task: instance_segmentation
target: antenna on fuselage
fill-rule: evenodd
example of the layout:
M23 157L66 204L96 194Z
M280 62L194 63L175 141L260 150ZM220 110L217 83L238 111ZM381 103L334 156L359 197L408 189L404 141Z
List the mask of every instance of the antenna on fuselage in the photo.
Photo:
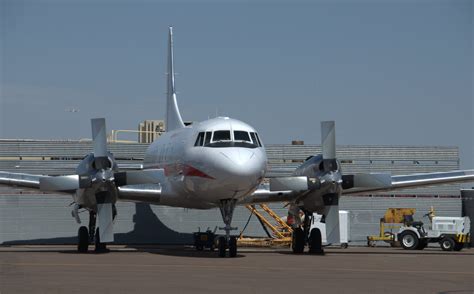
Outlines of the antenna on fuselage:
M168 48L167 78L167 90L166 113L166 121L165 125L166 131L171 131L175 129L182 128L185 126L182 119L177 103L176 95L175 82L174 60L173 43L173 29L170 25L169 29Z

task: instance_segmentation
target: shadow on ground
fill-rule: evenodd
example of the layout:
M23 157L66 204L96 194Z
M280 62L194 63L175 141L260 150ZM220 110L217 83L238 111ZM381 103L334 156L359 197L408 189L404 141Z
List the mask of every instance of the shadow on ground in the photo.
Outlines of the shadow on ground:
M132 231L125 233L116 233L114 236L116 244L169 244L169 240L173 240L173 244L192 244L193 240L193 237L191 233L180 233L171 229L164 224L153 211L149 204L139 203L135 203L136 211L133 217L134 227ZM1 245L41 245L45 244L50 245L76 244L77 240L77 236L75 234L70 237L51 238L24 240L17 240L5 242Z

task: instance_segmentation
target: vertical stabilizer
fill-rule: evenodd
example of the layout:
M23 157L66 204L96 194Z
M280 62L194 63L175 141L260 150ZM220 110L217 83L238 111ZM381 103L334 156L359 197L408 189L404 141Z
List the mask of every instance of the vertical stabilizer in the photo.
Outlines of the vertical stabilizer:
M167 98L166 123L165 127L166 131L172 131L172 130L184 127L184 124L182 119L178 108L176 96L175 81L174 65L173 48L173 34L172 27L169 27L168 54L167 79Z

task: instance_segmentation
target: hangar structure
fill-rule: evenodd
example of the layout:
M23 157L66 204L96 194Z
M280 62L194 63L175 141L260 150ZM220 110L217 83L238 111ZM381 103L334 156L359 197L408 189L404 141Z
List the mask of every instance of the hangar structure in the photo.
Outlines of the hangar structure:
M75 244L78 225L71 216L71 206L72 199L69 195L47 194L32 190L0 186L0 244ZM117 202L118 216L114 227L116 243L133 244L157 243L162 244L173 244L192 243L192 232L221 226L221 217L218 209L204 211L153 205ZM379 220L388 207L413 207L417 209L416 219L423 219L423 215L433 206L439 216L461 216L460 184L437 186L360 196L342 196L339 208L349 211L350 227L350 241L356 244L365 244L367 235L378 233ZM359 146L337 145L337 156L345 173L371 172L391 172L393 175L456 170L460 167L458 147L425 146ZM87 140L76 141L30 140L0 140L0 171L53 175L73 173L79 161L92 150L91 142ZM307 157L321 152L320 145L303 145L298 141L298 145L282 144L270 144L265 146L268 158L269 171L267 177L290 175L292 170L302 163ZM109 148L119 163L141 163L148 143L109 143ZM255 217L250 217L250 213L245 207L238 207L234 213L233 224L241 230L250 218L245 234L251 236L265 236L265 232ZM279 216L286 216L287 210L282 203L270 205Z

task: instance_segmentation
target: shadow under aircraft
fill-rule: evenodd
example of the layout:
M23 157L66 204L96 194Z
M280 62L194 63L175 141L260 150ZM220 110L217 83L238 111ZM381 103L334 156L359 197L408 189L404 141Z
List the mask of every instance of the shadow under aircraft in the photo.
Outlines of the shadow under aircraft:
M135 203L136 212L133 216L134 227L132 231L125 233L115 233L115 244L180 244L180 245L193 243L193 233L183 233L177 232L171 229L164 224L153 211L150 204L140 203ZM46 244L50 245L77 244L77 236L72 236L70 237L63 237L25 240L16 240L4 242L2 245L31 245Z

